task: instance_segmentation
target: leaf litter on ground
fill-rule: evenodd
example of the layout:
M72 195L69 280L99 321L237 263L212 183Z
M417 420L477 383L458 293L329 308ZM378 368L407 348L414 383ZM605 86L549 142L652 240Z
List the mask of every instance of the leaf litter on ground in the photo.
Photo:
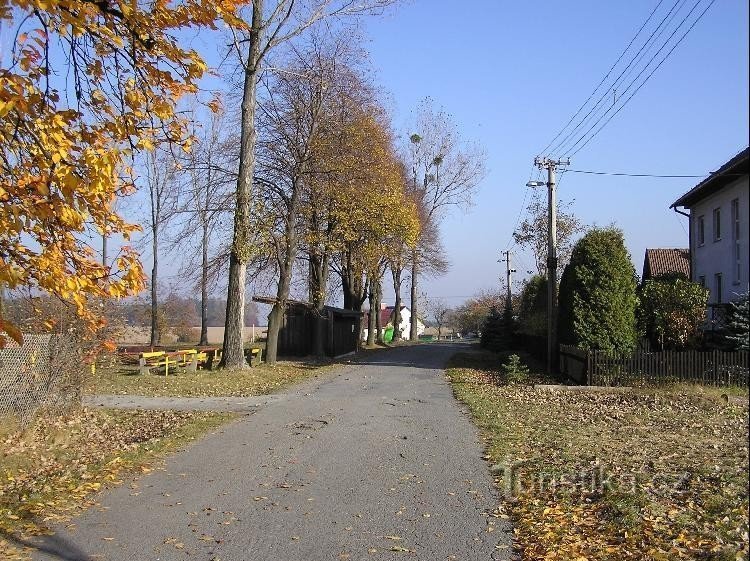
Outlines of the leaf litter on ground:
M524 559L586 559L590 561L612 559L657 560L687 559L732 561L748 560L748 403L721 399L721 392L690 387L637 389L627 393L544 390L528 385L507 384L499 370L500 359L493 353L470 352L455 356L448 374L456 395L468 405L478 426L484 431L491 468L504 499L493 515L513 520L516 545Z

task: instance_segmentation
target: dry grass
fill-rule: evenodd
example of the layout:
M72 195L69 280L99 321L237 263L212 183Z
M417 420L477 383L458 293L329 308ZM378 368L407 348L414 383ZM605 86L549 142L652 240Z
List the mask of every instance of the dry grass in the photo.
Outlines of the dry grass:
M162 411L125 411L77 409L62 415L48 414L41 416L24 431L13 425L4 425L0 440L2 447L0 458L0 556L4 559L27 559L30 552L18 546L16 539L49 532L49 524L59 523L95 503L97 491L118 484L123 476L129 473L144 473L150 471L160 458L233 418L232 414Z
M456 355L449 373L456 395L466 403L487 438L487 451L505 498L496 515L513 518L517 544L524 559L633 559L642 560L697 559L733 560L748 559L748 403L724 398L719 391L690 387L643 389L626 393L605 393L539 390L527 385L509 385L500 372L498 356L491 353L470 352Z
M218 370L212 371L202 370L193 373L187 372L183 369L171 370L168 376L158 373L140 375L137 368L121 365L105 368L99 368L94 376L88 378L84 391L89 394L113 394L126 395L200 397L217 396L242 397L267 394L284 388L290 385L321 374L331 365L330 361L280 361L272 366L264 364L241 370Z

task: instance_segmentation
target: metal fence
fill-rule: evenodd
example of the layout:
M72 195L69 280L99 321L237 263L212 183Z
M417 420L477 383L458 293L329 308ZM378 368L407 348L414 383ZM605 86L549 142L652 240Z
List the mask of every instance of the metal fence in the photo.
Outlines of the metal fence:
M750 360L748 351L725 352L716 350L707 352L695 351L677 351L616 353L601 351L588 351L565 345L560 345L560 370L563 375L581 384L614 386L619 385L672 383L679 382L719 386L748 386L750 379Z
M83 370L78 349L72 340L63 336L44 334L24 334L23 344L19 345L11 340L7 341L5 348L0 349L0 416L9 415L16 417L23 423L29 420L42 407L65 407L80 398Z

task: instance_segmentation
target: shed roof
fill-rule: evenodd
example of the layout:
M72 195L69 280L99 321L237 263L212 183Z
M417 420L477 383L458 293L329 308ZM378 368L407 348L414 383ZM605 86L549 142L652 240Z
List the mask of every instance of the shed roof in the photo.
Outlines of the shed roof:
M646 249L645 254L643 272L643 279L656 278L662 275L678 273L683 274L690 279L690 254L689 249L681 248L655 248L653 249Z
M326 305L323 309L342 316L351 316L358 317L363 315L363 311L350 310ZM274 305L279 300L275 297L265 296L253 296L252 300L263 304ZM308 308L313 308L312 304L308 302L289 299L286 302L288 306L292 306Z
M733 181L739 176L747 175L750 171L749 159L750 151L750 146L741 151L736 155L682 196L669 207L674 208L679 206L689 208L704 198L712 194Z

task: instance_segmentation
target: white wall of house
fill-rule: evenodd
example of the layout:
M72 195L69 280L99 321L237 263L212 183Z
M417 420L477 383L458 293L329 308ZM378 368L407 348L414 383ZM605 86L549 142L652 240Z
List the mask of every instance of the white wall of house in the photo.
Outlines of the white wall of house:
M401 339L409 339L410 335L411 323L411 312L409 308L406 307L401 310ZM423 334L425 329L425 325L418 319L417 332L418 336Z
M401 323L400 325L401 339L408 340L410 336L411 321L411 312L409 308L405 307L401 309ZM422 335L425 330L425 324L420 320L418 320L417 331L418 336ZM363 330L363 340L366 340L368 331L367 326Z
M746 175L727 185L715 193L696 203L690 208L692 280L696 282L703 282L706 287L710 289L709 304L724 303L735 299L738 294L746 292L750 281L749 269L750 253L750 183ZM717 233L717 210L719 231Z

